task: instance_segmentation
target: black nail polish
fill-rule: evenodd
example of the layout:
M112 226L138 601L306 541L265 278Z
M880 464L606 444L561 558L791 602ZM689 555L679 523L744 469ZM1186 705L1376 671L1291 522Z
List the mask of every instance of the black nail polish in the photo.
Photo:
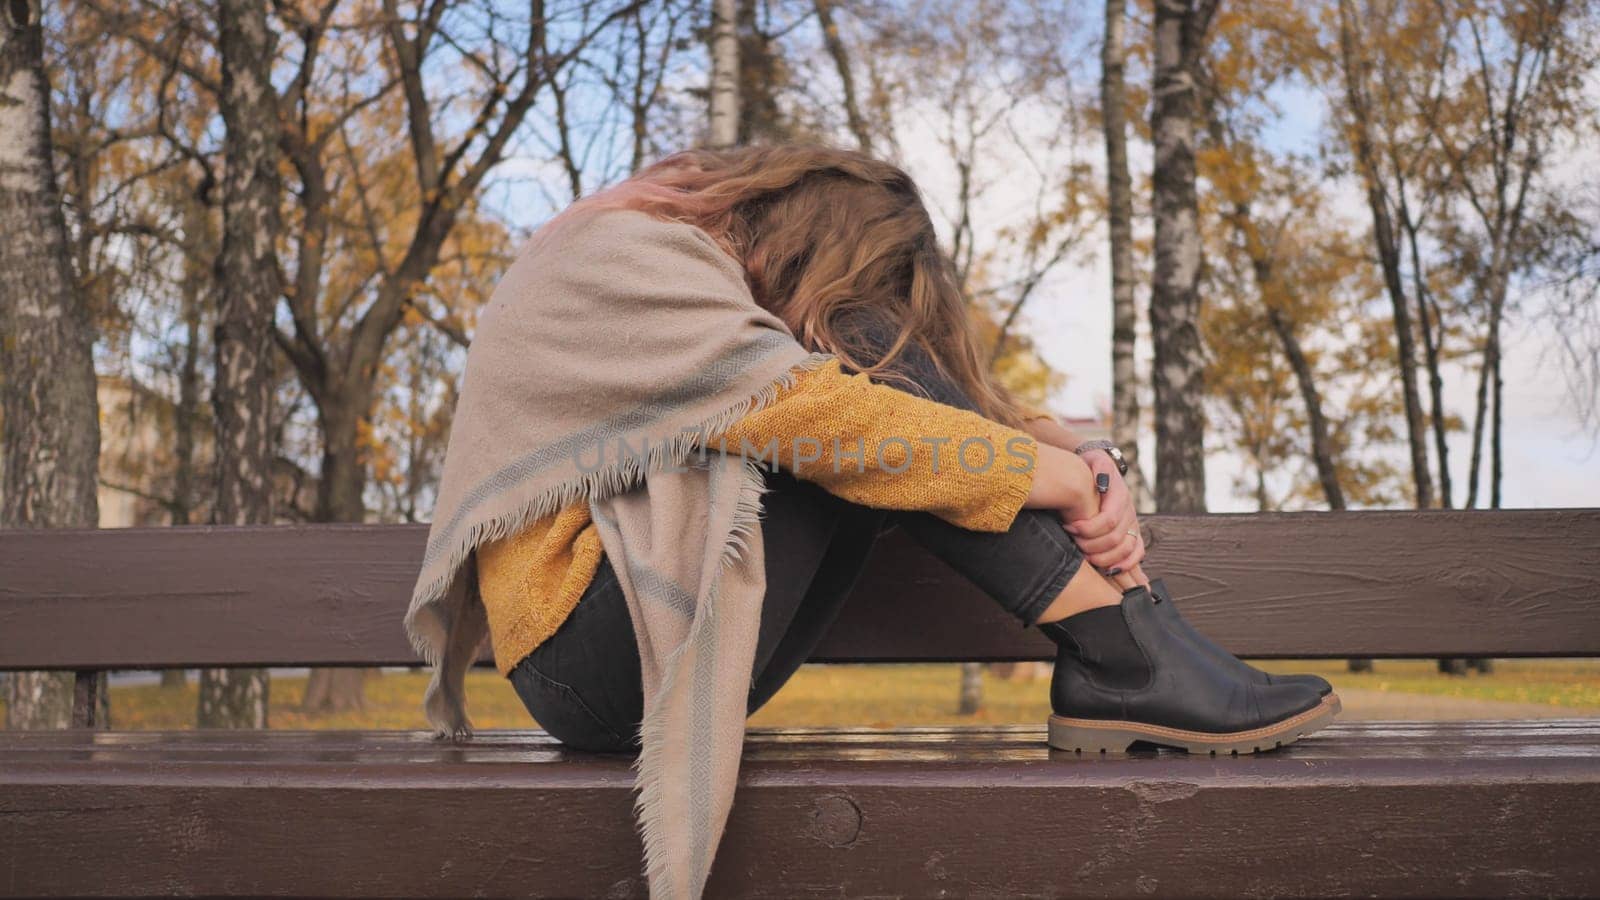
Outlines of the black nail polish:
M1122 571L1120 567L1115 567L1109 570L1108 570L1107 574L1113 576L1120 574Z
M1096 487L1098 492L1102 494L1109 492L1110 482L1109 474L1104 473L1100 473L1096 475Z

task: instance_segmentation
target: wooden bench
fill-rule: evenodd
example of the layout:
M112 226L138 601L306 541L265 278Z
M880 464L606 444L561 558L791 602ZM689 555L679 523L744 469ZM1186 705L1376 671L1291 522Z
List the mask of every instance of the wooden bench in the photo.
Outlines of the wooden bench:
M1568 895L1600 892L1600 719L1566 721L1342 724L1277 753L1231 759L1164 753L1084 758L1046 748L1042 724L1016 727L751 729L735 808L710 881L709 896L904 895ZM434 742L423 732L121 732L0 732L0 895L640 896L644 893L627 758L569 752L538 730L481 732L471 743ZM1195 624L1246 657L1516 657L1600 655L1600 510L1151 517L1150 549ZM399 623L425 536L421 527L323 526L0 533L0 669L129 669L186 666L414 664ZM1021 660L1050 658L1050 645L910 544L890 536L816 658L820 661Z

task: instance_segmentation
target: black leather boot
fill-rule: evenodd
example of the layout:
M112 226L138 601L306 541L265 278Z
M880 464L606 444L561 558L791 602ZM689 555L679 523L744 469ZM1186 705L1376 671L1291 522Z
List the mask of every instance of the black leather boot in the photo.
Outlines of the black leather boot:
M1125 591L1120 605L1093 609L1037 627L1060 646L1051 686L1052 715L1049 720L1049 744L1061 750L1122 752L1136 745L1166 746L1193 752L1244 753L1275 749L1323 728L1338 712L1314 687L1301 684L1261 684L1243 676L1237 668L1224 666L1165 625L1147 588Z
M1323 677L1307 674L1276 675L1262 671L1240 660L1192 626L1179 612L1163 580L1158 578L1151 580L1150 587L1157 614L1168 628L1180 633L1187 640L1215 659L1221 664L1236 667L1250 679L1260 684L1302 684L1312 686L1323 696L1331 696L1333 686Z

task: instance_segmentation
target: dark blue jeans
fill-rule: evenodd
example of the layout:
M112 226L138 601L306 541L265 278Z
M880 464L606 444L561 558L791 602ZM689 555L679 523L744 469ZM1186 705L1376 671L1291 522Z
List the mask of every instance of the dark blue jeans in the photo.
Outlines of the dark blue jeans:
M1032 625L1076 573L1083 558L1054 511L1023 509L1005 534L966 530L926 513L890 511L855 505L783 472L769 474L762 519L767 591L763 601L748 709L751 714L767 702L811 654L835 618L862 569L877 535L896 526L985 592L1025 625ZM636 752L644 705L640 659L625 599L609 560L602 559L598 572L566 621L511 671L511 683L535 720L551 735L577 750ZM924 397L972 411L975 405L923 355L914 350L897 361ZM885 338L884 331L866 330L879 346Z

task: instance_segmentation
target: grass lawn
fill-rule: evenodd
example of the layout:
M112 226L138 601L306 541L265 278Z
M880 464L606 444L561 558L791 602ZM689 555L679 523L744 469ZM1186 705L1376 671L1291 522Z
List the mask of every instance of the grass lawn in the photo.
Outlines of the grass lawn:
M904 665L807 665L750 722L755 725L857 725L876 726L978 723L1040 723L1048 713L1047 681L1005 681L985 672L985 707L973 717L955 714L960 667L947 664L908 664ZM1313 671L1327 676L1340 688L1532 703L1571 709L1573 715L1600 715L1600 660L1498 660L1493 675L1440 676L1431 660L1379 661L1375 673L1347 673L1342 661L1270 662L1262 666L1272 671ZM427 679L422 672L387 672L367 682L368 709L363 713L308 716L297 709L306 684L303 677L276 677L271 684L269 722L274 729L424 728L419 702ZM186 728L192 726L197 692L192 677L187 687L119 686L112 689L112 727L129 730ZM487 670L469 675L469 707L477 728L525 728L532 722L506 680Z

